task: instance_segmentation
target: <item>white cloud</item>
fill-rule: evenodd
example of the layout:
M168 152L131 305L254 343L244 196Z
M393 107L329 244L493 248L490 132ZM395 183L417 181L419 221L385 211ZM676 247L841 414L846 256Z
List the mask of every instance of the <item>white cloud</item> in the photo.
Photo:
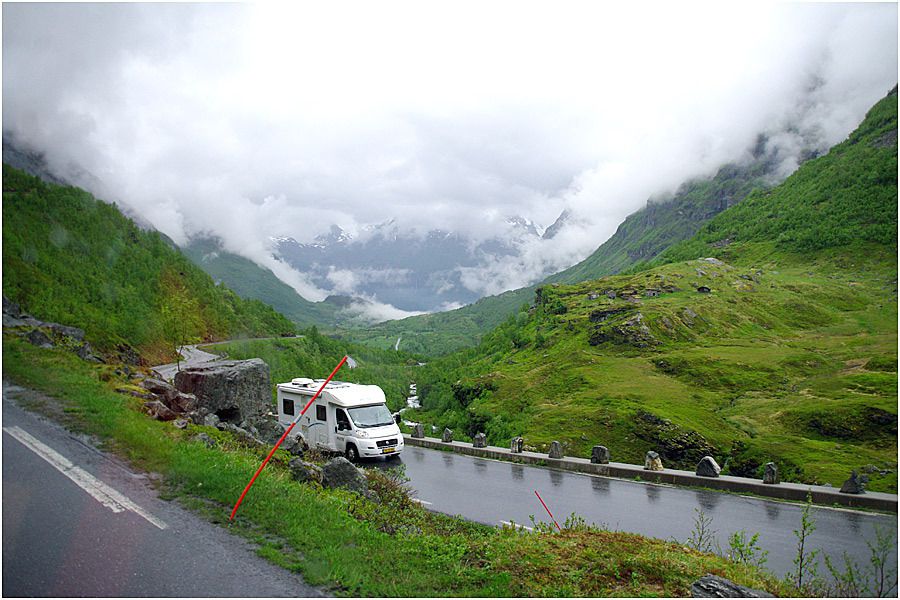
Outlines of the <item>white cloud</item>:
M199 231L213 231L229 249L268 267L310 300L328 294L270 255L269 237L288 236L307 242L336 222L350 231L393 217L401 228L463 230L480 239L492 235L505 215L523 215L547 227L564 207L572 209L583 222L552 243L528 242L521 257L460 273L471 289L502 291L568 265L592 251L652 195L670 191L689 177L711 173L722 163L742 155L763 130L783 147L788 171L802 140L823 149L841 140L897 81L897 4L643 3L464 1L449 3L339 1L325 3L180 4L3 4L3 125L25 143L46 152L52 164L78 163L103 183L86 183L99 195L124 205L180 243ZM334 273L335 290L352 292L355 273Z

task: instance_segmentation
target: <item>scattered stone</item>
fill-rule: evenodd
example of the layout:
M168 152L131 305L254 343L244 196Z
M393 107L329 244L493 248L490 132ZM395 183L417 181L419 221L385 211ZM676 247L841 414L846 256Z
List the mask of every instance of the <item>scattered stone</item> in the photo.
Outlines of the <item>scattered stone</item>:
M214 413L210 413L205 416L203 420L203 425L211 427L216 427L220 424L220 420L218 416Z
M707 275L706 272L698 268L696 271L697 276L698 276L702 277Z
M599 294L593 293L592 293L588 295L588 300L592 300L590 301L596 300L599 298Z
M94 355L93 350L91 346L88 342L84 342L83 344L76 349L76 354L83 360L90 362L102 362L101 359Z
M269 414L262 418L254 421L257 437L266 443L274 445L284 432L285 426L279 423L275 414Z
M52 348L53 346L52 340L41 329L33 329L25 335L25 339L30 343L41 348Z
M777 466L772 462L767 462L764 467L764 473L763 484L776 484L780 483Z
M137 390L132 389L123 387L119 387L114 390L118 393L125 394L145 400L155 400L158 398L154 394L147 392L141 392Z
M645 458L645 463L644 470L655 471L660 471L664 470L660 457L658 453L654 451L648 451Z
M72 338L80 342L84 341L85 334L84 330L76 327L68 326L55 323L44 323L43 326L48 328L52 333L59 336Z
M705 286L701 286L697 287L697 292L700 293L711 293L711 289L709 287Z
M868 477L864 475L860 476L854 469L849 478L845 481L840 489L840 493L855 494L865 494L865 486L868 481Z
M563 454L562 449L560 442L556 441L552 441L549 449L548 457L552 459L559 459L563 458Z
M362 471L353 465L349 460L344 457L335 457L322 468L322 484L327 488L343 488L356 493L363 494L368 490L368 483Z
M293 456L302 457L305 453L306 447L302 439L299 435L294 436L289 436L281 446Z
M298 457L290 460L288 464L293 479L302 483L312 481L319 483L323 483L323 469L316 465L302 460Z
M523 451L524 441L521 436L517 436L512 439L510 445L510 451L513 453L520 453Z
M710 257L711 258L706 258L700 259L701 261L712 264L717 265L724 265L725 263L718 259Z
M616 299L616 292L611 290L606 292L606 295L608 299L612 299L612 300Z
M173 425L177 428L183 430L187 428L188 424L188 420L181 418L174 420Z
M232 423L225 422L224 430L232 433L237 438L238 442L250 447L262 444L250 431L241 427L237 426Z
M591 457L591 463L596 464L608 464L610 460L610 453L607 447L601 445L597 445L592 448Z
M12 301L4 295L2 297L2 310L3 314L7 314L15 318L18 318L22 316L21 308L18 304Z
M442 442L447 443L448 443L452 442L453 435L453 431L448 428L445 428L442 434Z
M416 438L424 438L424 429L421 423L417 423L413 426L413 430L411 436L411 437Z
M719 477L721 471L721 467L717 463L712 456L704 456L697 465L695 472L697 476L706 477Z
M175 386L179 391L195 395L200 406L204 406L211 412L217 413L221 419L234 423L260 418L267 413L271 404L271 385L268 365L260 359L215 361L180 371L175 375Z
M172 409L182 413L190 413L197 409L198 405L197 397L191 394L176 391L174 398L172 398L168 404Z
M213 448L216 444L214 440L207 433L201 432L192 437L190 440L204 443L208 448Z
M864 473L873 474L879 471L879 470L876 466L872 464L868 464L863 467L862 470Z
M691 585L691 593L693 598L770 598L774 596L764 591L745 587L726 579L709 574L702 577Z
M154 400L144 403L143 408L145 413L154 418L163 421L170 421L176 419L178 415L158 400Z
M473 441L473 447L478 448L482 448L486 447L486 434L479 432L474 436Z

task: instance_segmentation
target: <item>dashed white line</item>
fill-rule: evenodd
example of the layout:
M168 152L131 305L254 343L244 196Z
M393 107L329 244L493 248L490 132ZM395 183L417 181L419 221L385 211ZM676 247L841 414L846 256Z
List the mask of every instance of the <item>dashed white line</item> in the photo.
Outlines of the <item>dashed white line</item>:
M533 528L516 523L508 521L500 521L500 523L504 525L513 527L517 529L523 529L527 531L533 531Z
M129 510L137 514L159 529L167 529L167 524L149 513L122 494L79 467L57 452L17 426L12 427L4 427L3 430L28 448L71 480L104 506L117 513Z

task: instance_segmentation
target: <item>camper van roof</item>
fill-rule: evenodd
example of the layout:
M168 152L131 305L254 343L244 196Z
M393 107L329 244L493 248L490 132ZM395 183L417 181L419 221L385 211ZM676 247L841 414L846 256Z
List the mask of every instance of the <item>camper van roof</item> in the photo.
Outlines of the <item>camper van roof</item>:
M331 381L325 388L322 395L329 401L338 406L351 408L357 406L385 403L385 396L381 388L375 385L365 385L336 381ZM297 392L310 396L319 390L325 380L321 379L314 380L298 378L289 383L284 383L277 385L282 391L291 392Z

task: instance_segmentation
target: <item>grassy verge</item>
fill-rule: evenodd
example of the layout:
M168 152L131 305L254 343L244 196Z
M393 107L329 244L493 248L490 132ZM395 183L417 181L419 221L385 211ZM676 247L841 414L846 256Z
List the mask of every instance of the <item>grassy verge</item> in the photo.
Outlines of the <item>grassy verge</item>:
M234 524L227 525L228 510L259 463L265 450L243 447L224 433L194 426L183 432L166 423L154 422L137 411L139 400L113 392L119 383L108 366L91 366L66 353L36 349L16 339L4 338L3 376L55 398L55 413L63 415L68 425L98 436L108 448L129 459L135 466L162 474L167 494L259 544L258 554L341 596L604 596L689 596L691 583L706 573L718 574L748 586L788 595L786 587L764 572L668 542L589 528L576 524L559 533L528 534L486 527L425 511L407 499L400 486L375 473L369 477L382 502L376 503L344 491L329 491L315 485L294 483L285 465L288 456L279 453L248 495ZM214 450L190 439L201 430L217 439Z

